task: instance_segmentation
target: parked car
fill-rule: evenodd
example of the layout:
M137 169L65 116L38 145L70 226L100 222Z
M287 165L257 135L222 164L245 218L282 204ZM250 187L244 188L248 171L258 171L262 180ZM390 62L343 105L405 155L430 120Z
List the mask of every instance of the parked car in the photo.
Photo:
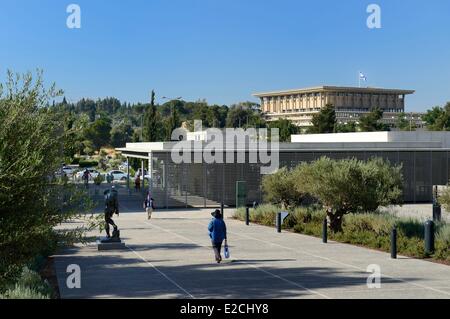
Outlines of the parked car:
M144 179L148 181L149 183L151 180L151 175L147 173L149 172L146 170L144 170ZM135 179L138 174L141 176L142 179L142 174L140 169L136 172L135 177Z
M128 162L124 162L120 164L119 167L120 170L126 171L128 166L127 163Z
M90 177L89 179L91 180L97 177L100 173L100 172L95 169L89 168L88 167L89 174L90 172ZM78 180L79 179L82 179L85 169L80 170L82 171L77 172L76 176Z
M64 166L62 169L65 174L69 177L73 176L74 172L75 174L75 169L69 166Z
M115 182L116 181L120 181L118 180L125 181L127 178L127 173L124 172L119 170L111 170L113 171L109 171L108 174L109 175L113 176Z

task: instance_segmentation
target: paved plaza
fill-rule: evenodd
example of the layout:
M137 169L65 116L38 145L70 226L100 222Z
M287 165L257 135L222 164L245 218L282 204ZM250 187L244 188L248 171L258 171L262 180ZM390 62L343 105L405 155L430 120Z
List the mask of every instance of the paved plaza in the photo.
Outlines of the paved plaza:
M215 264L207 230L211 209L158 210L150 221L146 220L146 215L142 212L138 201L122 199L121 204L122 212L116 219L127 248L121 251L98 251L95 243L77 246L63 251L54 259L62 298L312 298L316 299L341 298L450 298L450 267L421 260L400 257L393 261L388 253L332 242L324 245L320 239L287 232L277 233L274 228L255 225L246 226L243 222L232 219L233 209L225 210L231 256L221 264ZM66 287L67 267L72 263L81 267L81 289L70 289ZM381 288L368 288L367 283L368 276L367 267L372 264L379 265L382 273ZM66 225L71 228L76 224Z

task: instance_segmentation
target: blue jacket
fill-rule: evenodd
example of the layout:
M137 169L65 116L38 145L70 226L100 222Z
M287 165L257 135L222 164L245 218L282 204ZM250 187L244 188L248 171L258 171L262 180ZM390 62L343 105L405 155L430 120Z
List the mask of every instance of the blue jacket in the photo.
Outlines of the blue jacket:
M213 218L209 224L208 227L209 235L213 242L220 243L225 239L227 238L226 229L226 225L223 219Z

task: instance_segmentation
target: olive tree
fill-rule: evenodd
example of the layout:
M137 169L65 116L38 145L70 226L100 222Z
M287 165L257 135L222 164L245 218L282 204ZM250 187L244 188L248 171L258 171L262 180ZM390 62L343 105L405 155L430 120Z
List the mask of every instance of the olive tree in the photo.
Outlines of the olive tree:
M75 190L62 179L57 181L55 172L60 170L64 155L64 124L61 118L48 107L49 100L61 94L53 85L47 91L44 87L40 70L34 80L32 74L18 75L8 72L6 83L0 85L0 287L13 278L24 264L51 247L55 242L56 234L53 227L83 211L89 204L80 193Z
M300 204L304 199L305 195L296 185L295 177L293 175L291 171L286 168L282 168L275 173L271 175L267 175L263 177L262 184L262 188L264 195L264 201L272 203L281 205L285 209L290 207L294 205Z
M314 162L302 164L295 169L296 183L296 188L309 194L319 200L327 210L330 230L337 232L342 231L342 219L345 214L356 213L373 212L379 207L394 204L400 204L402 197L402 179L401 166L394 166L380 158L374 158L367 161L361 161L356 159L334 160L324 157Z

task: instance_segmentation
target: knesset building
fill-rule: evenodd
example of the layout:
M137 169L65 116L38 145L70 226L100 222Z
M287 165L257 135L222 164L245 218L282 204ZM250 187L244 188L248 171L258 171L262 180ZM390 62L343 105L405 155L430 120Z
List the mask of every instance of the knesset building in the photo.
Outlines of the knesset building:
M414 90L394 89L364 87L319 86L317 87L259 93L253 94L260 99L261 109L267 121L275 121L279 119L289 119L295 124L301 127L308 127L312 126L312 120L313 116L321 111L327 105L332 105L335 109L336 118L337 122L342 124L353 122L358 122L361 117L367 114L377 106L384 112L381 122L393 127L399 114L405 112L406 106L406 96L414 93ZM417 127L422 127L423 123L420 113L412 113L408 112L404 117Z
M450 132L433 132L417 131L415 132L388 132L354 133L307 135L293 135L290 143L279 143L278 151L279 167L294 167L302 162L310 162L326 156L332 159L356 158L362 160L379 157L389 160L393 164L402 164L404 180L404 203L432 203L434 186L447 185L449 180L450 156ZM236 162L212 163L203 160L202 154L207 144L207 133L201 133L200 149L192 149L189 154L190 162L179 163L173 160L172 151L181 142L127 143L126 147L117 149L128 158L137 158L147 163L151 177L150 190L159 208L192 207L217 207L223 204L231 207L236 205L236 187L238 181L245 182L247 196L246 201L249 205L255 201L261 204L263 197L261 186L262 177L261 168L268 163L253 162L252 151L245 147L216 150L218 152L232 152L234 160L245 155L243 163ZM195 141L185 141L182 143L195 143Z

